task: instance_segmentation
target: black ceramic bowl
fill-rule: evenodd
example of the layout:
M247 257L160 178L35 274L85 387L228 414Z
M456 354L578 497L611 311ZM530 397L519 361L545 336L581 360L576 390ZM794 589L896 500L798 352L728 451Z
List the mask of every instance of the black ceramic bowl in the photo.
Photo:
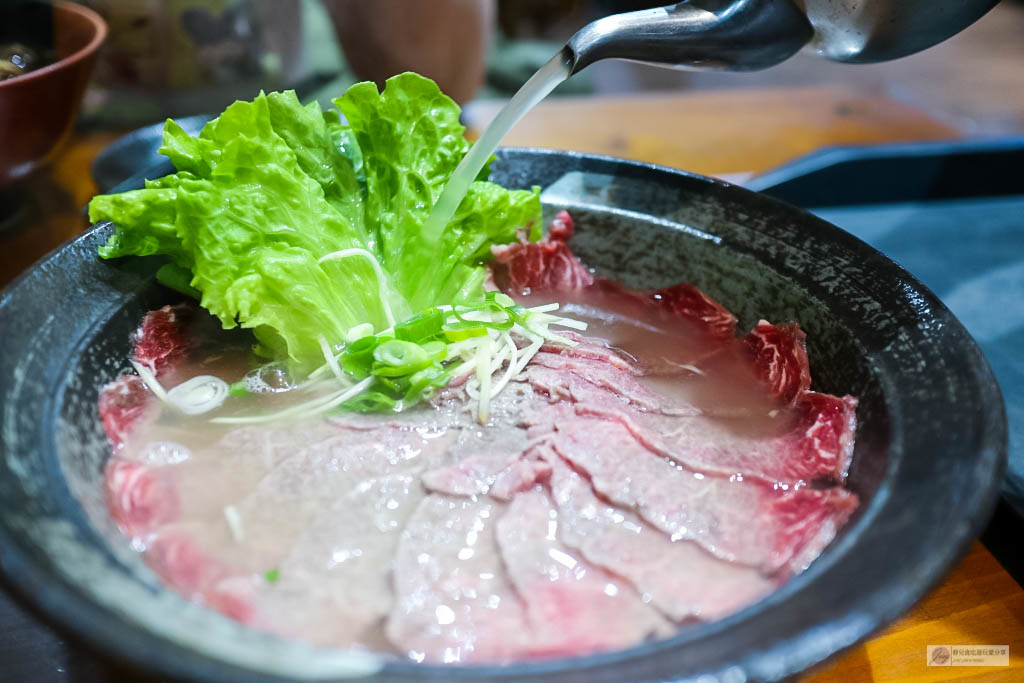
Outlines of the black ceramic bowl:
M490 668L447 668L392 662L376 674L381 681L491 679L572 682L682 679L710 673L720 680L775 680L815 665L896 619L938 582L974 539L990 514L1005 467L1006 425L1000 392L984 357L965 330L933 294L902 269L857 239L807 213L725 183L677 171L618 160L559 152L504 150L495 179L510 186L543 185L548 210L569 208L578 226L572 247L588 264L632 286L651 288L692 280L735 312L746 329L762 317L775 321L798 320L807 332L815 389L860 396L859 427L849 485L864 501L856 517L812 566L767 599L720 622L686 628L670 639L624 651L582 658ZM253 632L164 590L115 530L102 505L101 468L109 453L95 411L98 386L122 371L130 333L144 311L177 298L153 282L152 265L139 260L100 262L95 251L112 231L101 224L46 258L7 290L0 301L0 327L5 335L0 367L3 460L0 466L0 565L9 580L54 621L101 648L146 667L177 676L226 681L252 681L302 677L337 677L344 663L334 654Z

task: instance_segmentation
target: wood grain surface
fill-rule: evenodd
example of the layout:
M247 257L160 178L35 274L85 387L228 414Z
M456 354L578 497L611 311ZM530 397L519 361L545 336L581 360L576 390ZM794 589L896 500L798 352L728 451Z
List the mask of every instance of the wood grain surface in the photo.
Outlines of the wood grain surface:
M828 87L708 92L694 94L568 99L543 103L512 132L506 144L569 149L620 156L711 174L726 174L762 171L822 146L950 138L957 132L913 109L884 98ZM900 621L862 645L805 676L806 681L1024 680L1024 591L984 547L976 542L968 555L939 588ZM34 261L87 226L81 210L96 190L88 171L93 156L117 135L106 133L78 134L55 162L24 189L31 207L0 234L0 285L6 284ZM1010 645L1010 668L926 667L926 645ZM465 115L472 128L481 126L497 111L495 102L470 105ZM125 680L125 670L100 666L78 680Z
M91 197L98 191L90 173L92 160L101 149L120 135L109 131L76 135L54 161L26 183L8 192L22 204L14 216L4 221L0 218L0 287L4 286L46 253L72 238L89 225L82 211Z
M545 101L522 119L502 143L509 146L531 146L614 155L714 175L766 170L824 146L953 138L958 132L912 108L881 96L867 96L839 87L703 91L690 94L650 94L593 98L563 98ZM471 130L480 130L497 114L502 102L481 102L468 105L464 116Z
M870 640L806 676L807 683L827 683L833 681L1024 681L1024 591L983 545L975 543L967 556L942 584L901 620ZM927 645L1010 645L1010 667L928 667L926 661Z

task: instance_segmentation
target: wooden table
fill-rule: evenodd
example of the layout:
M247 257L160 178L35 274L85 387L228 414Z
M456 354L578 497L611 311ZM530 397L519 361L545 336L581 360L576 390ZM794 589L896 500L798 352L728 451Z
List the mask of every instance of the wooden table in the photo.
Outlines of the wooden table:
M592 98L564 98L546 101L525 116L502 143L508 146L532 146L606 154L675 167L709 175L763 171L825 146L955 138L958 132L910 107L881 96L863 96L838 87L704 91L692 94L653 94ZM471 129L481 129L497 112L502 102L482 102L469 104L464 115Z
M958 132L915 110L882 97L860 95L837 87L703 92L696 94L567 99L547 102L527 116L507 140L507 144L569 149L620 156L711 174L736 174L762 171L821 146L953 138ZM900 621L872 639L805 677L809 681L987 680L1000 681L1024 680L1024 591L980 543L974 543L969 554L939 588ZM34 213L14 231L0 235L0 285L5 284L38 258L88 225L79 211L96 190L88 172L92 157L116 135L102 132L78 135L47 172L33 183ZM1010 645L1010 668L926 668L925 645L962 645ZM494 104L480 103L466 110L470 126L479 127L496 111ZM87 680L124 680L124 670L89 665ZM37 627L25 621L26 631Z

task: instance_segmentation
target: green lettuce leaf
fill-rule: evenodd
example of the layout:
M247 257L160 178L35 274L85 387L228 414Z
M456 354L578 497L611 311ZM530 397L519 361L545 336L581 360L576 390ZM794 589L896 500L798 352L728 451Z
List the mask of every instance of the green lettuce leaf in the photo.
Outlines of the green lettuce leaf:
M539 189L513 192L489 182L475 182L439 241L427 240L420 230L449 178L470 147L459 119L460 109L429 80L410 72L390 78L383 93L372 83L356 84L334 102L348 122L363 157L367 189L367 222L378 238L378 246L385 268L393 274L395 289L407 299L416 312L436 303L449 303L453 295L467 297L479 293L485 272L476 265L489 254L490 245L514 241L516 227L533 224L536 237L540 229Z
M193 295L227 328L237 325L253 329L262 347L307 369L322 363L321 335L333 346L344 342L349 329L367 322L379 331L431 306L481 299L491 245L513 242L518 228L529 225L535 239L540 231L539 190L509 190L485 181L476 181L441 236L427 241L420 229L448 179L468 149L457 106L431 81L412 73L390 78L383 93L371 83L357 84L335 102L347 122L335 112L322 112L316 103L303 106L293 92L261 94L251 102L235 102L193 138L168 119L161 152L171 159L179 173L146 184L145 189L93 198L89 218L114 222L115 233L100 251L102 258L164 254L173 266L162 270L161 281ZM321 261L324 256L344 250L343 258Z
M94 197L90 204L90 216L93 221L104 219L116 220L119 227L106 244L98 250L103 258L113 258L130 255L145 256L157 254L167 255L177 264L188 267L192 264L191 254L183 249L176 228L176 203L178 192L178 182L188 174L181 173L156 181L147 181L144 189L115 194Z

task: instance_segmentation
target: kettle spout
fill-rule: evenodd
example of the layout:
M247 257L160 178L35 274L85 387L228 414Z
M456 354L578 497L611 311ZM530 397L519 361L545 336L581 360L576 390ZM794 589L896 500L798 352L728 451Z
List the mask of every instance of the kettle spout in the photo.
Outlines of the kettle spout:
M668 6L613 15L595 21L582 28L567 43L565 49L572 74L599 60L611 58L627 59L681 68L747 71L767 68L788 59L810 41L815 33L804 13L790 0L690 0Z

